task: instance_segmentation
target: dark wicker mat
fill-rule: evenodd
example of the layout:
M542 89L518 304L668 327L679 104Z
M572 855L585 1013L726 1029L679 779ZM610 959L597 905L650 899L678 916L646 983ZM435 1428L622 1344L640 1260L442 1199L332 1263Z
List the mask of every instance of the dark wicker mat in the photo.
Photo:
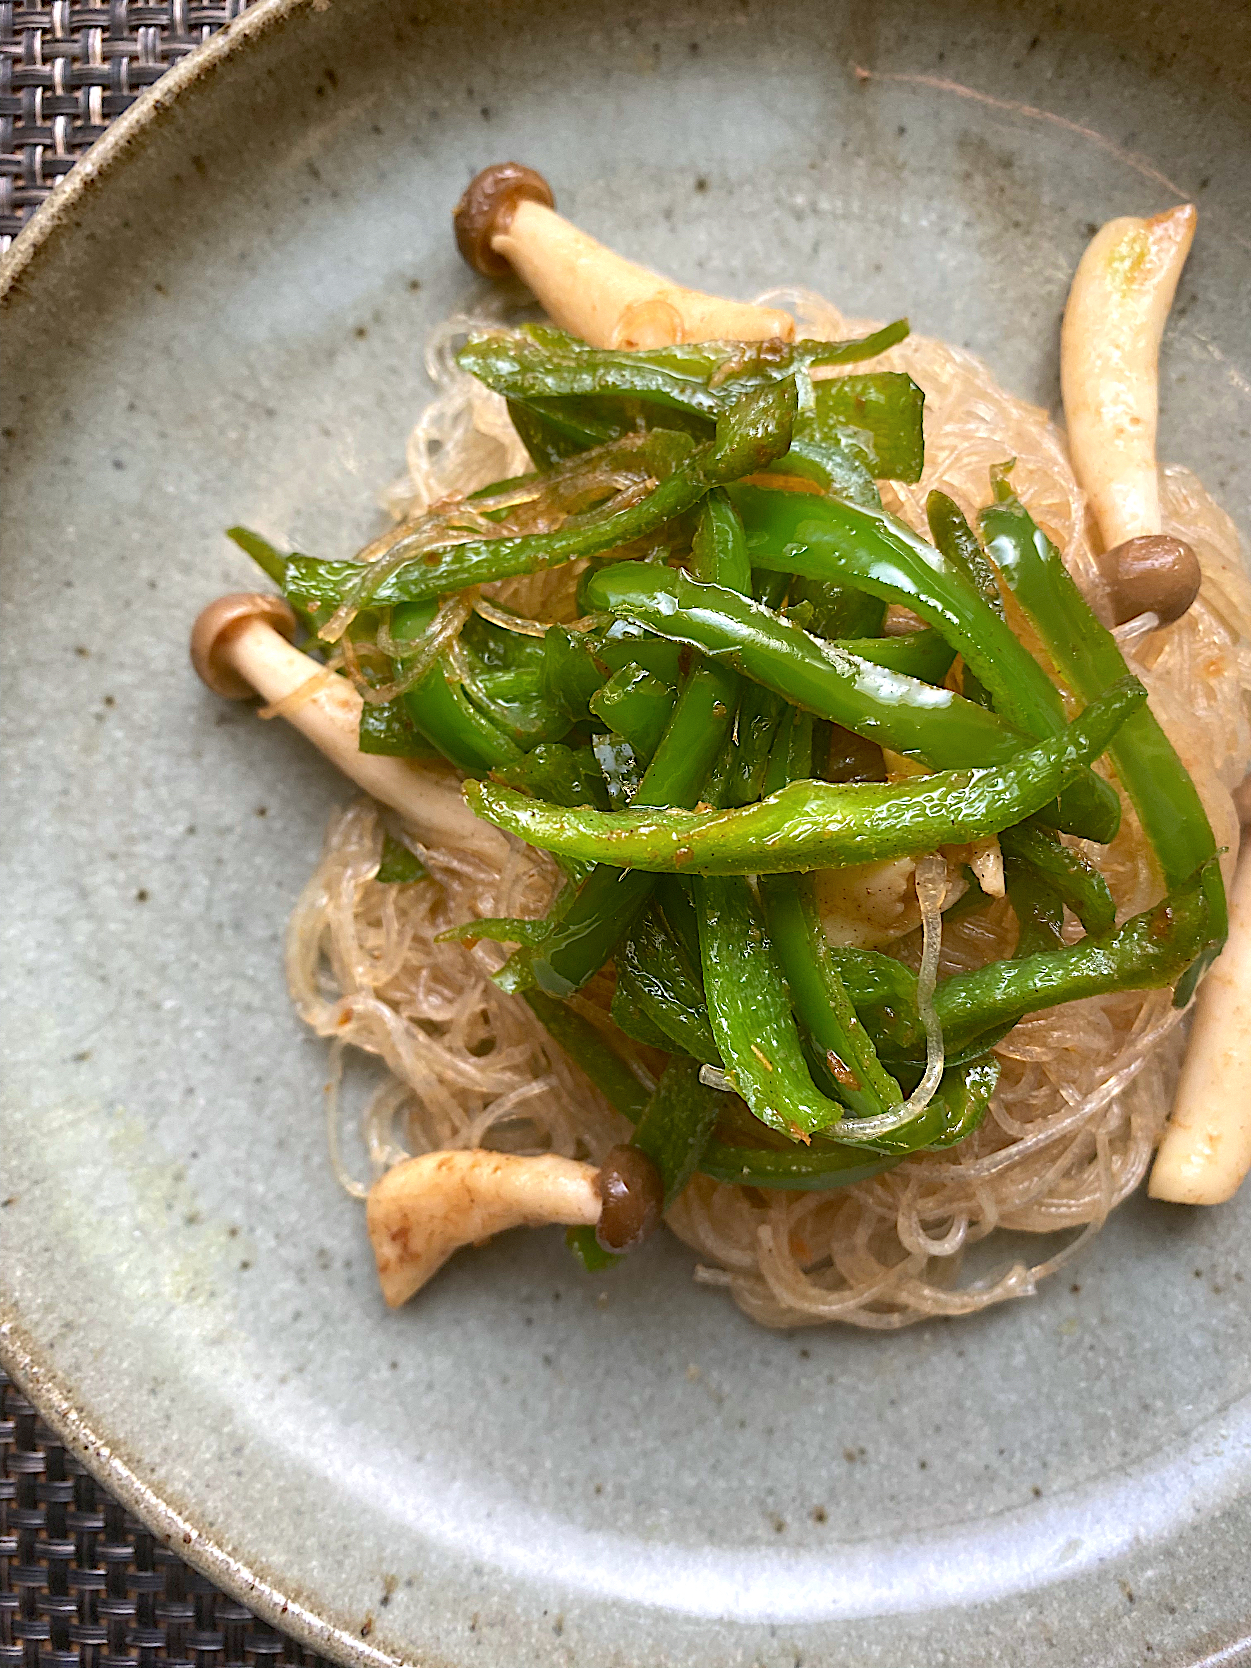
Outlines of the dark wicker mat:
M141 92L218 29L242 13L250 0L170 0L147 4L119 0L0 0L0 252L6 247L57 182Z
M283 1663L329 1668L322 1659L275 1632L181 1561L106 1493L42 1423L31 1405L0 1370L0 1668L115 1668L176 1663L191 1668L226 1668Z
M271 1629L199 1575L117 1504L41 1422L36 1412L0 1370L0 1668L116 1668L174 1663L191 1668L233 1668L279 1662L323 1668L323 1660ZM250 0L169 0L153 5L120 0L0 0L0 251L7 247L49 192L140 93L207 38L244 11Z

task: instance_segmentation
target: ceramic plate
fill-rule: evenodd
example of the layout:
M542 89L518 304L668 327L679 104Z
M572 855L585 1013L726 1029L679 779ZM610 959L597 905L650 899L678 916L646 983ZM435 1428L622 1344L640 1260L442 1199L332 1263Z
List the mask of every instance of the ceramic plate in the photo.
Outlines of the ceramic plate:
M205 693L186 666L187 626L205 599L254 581L220 530L235 519L319 552L353 548L379 523L378 499L427 394L421 345L432 324L476 292L451 243L448 210L475 169L514 156L545 171L567 213L620 248L680 278L736 295L799 280L861 315L897 316L984 354L1016 391L1055 404L1057 324L1069 276L1094 222L1196 199L1202 227L1166 343L1162 454L1194 468L1251 529L1250 13L1209 0L1174 10L1137 4L879 3L503 0L270 0L135 108L20 240L7 265L5 655L3 1348L16 1376L112 1487L253 1608L344 1660L567 1667L1235 1663L1251 1648L1251 1196L1204 1213L1131 1202L1070 1275L1028 1302L895 1334L765 1333L691 1278L692 1255L663 1236L612 1280L579 1275L556 1233L513 1236L460 1256L418 1302L392 1315L379 1302L360 1209L334 1186L320 1133L324 1054L289 1014L279 965L284 922L346 788L295 737Z

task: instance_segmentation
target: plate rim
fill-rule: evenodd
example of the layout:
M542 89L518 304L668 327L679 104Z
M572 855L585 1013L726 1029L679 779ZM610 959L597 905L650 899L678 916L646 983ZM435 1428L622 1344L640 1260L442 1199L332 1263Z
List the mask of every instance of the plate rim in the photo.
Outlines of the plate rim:
M284 1592L196 1526L140 1478L77 1406L55 1371L16 1320L8 1297L0 1295L0 1364L20 1394L34 1406L40 1419L76 1454L93 1478L164 1542L177 1548L182 1559L273 1627L312 1651L357 1668L384 1668L420 1660L375 1648ZM141 94L51 192L0 258L0 307L19 298L22 284L61 236L73 234L75 211L133 156L138 146L190 89L240 57L299 10L324 8L329 0L257 0L255 5L181 60Z
M0 1365L20 1394L31 1403L40 1419L80 1460L91 1476L164 1543L177 1549L179 1557L251 1610L257 1617L316 1653L358 1668L387 1668L421 1661L421 1657L394 1654L369 1645L363 1639L323 1617L293 1596L287 1595L193 1523L139 1477L77 1407L53 1368L41 1361L30 1338L15 1319L8 1299L0 1301ZM275 0L275 6L287 7L291 0Z
M290 15L302 9L324 10L330 0L255 0L250 9L230 21L165 72L159 80L143 90L132 105L114 120L67 174L63 174L0 258L0 306L10 298L24 276L59 234L73 231L72 215L88 196L96 191L112 171L122 164L147 131L160 123L188 89L255 44Z

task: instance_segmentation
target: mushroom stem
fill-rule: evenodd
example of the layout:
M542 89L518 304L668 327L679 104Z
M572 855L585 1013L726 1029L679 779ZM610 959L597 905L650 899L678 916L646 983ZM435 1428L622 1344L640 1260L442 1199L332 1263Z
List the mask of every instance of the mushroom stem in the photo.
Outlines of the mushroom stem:
M1152 1170L1148 1191L1152 1198L1195 1205L1218 1204L1230 1199L1251 1169L1251 954L1251 829L1244 826L1241 852L1229 900L1229 934L1224 949L1200 985L1191 1033L1173 1109Z
M732 301L680 286L612 252L552 210L534 201L520 202L506 230L494 236L490 242L534 292L554 322L599 348L650 348L688 341L793 339L795 322L782 311Z
M498 831L479 821L463 802L458 775L450 767L417 765L398 757L363 754L357 746L362 698L347 678L330 674L302 700L287 707L282 715L344 773L374 798L396 810L424 844L470 852L498 865L507 856L508 844ZM323 669L280 634L260 610L248 616L214 602L201 614L192 635L201 652L196 665L204 677L210 667L219 688L223 677L237 684L240 693L256 692L273 705L296 693ZM227 624L214 638L211 629L217 617Z
M481 1241L512 1227L557 1224L588 1226L598 1222L602 1208L596 1166L554 1155L527 1157L476 1149L436 1151L405 1160L385 1173L370 1189L367 1206L367 1224L385 1302L398 1308L421 1288L460 1246Z
M554 211L550 189L535 171L511 163L495 165L476 176L459 203L453 218L461 251L479 271L494 275L503 261L525 281L556 324L600 348L647 348L692 341L794 339L794 320L781 310L732 301L683 287L615 254Z
M1151 219L1119 218L1104 225L1091 241L1077 267L1064 316L1061 340L1061 383L1071 456L1076 477L1088 496L1107 550L1137 536L1159 534L1162 529L1155 450L1158 408L1158 356L1162 332L1194 234L1197 215L1193 205L1183 205Z

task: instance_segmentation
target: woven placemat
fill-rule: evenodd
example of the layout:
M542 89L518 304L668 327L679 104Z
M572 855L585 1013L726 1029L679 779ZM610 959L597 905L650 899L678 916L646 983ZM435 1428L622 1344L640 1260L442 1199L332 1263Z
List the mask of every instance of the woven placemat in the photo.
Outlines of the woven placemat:
M170 0L142 5L131 0L0 0L0 253L7 247L51 190L109 125L167 70L245 10L250 0Z
M176 1664L191 1668L226 1668L283 1663L329 1668L320 1658L270 1628L186 1564L116 1503L40 1420L35 1410L0 1370L0 1668L108 1668Z

